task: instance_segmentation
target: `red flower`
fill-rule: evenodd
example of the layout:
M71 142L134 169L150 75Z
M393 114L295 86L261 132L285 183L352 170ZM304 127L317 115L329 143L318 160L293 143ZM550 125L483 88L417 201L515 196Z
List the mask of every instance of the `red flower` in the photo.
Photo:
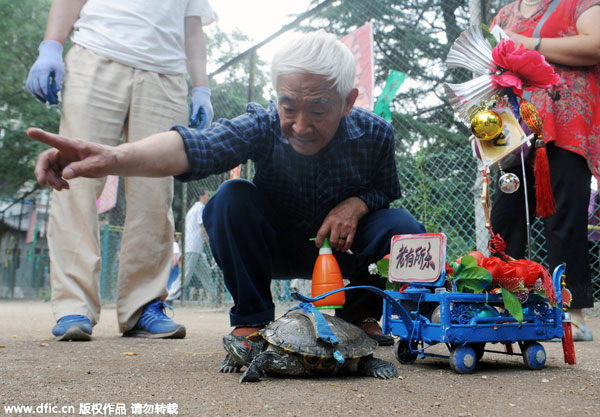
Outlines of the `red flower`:
M445 272L447 276L452 276L454 274L454 270L446 261L445 266Z
M554 71L551 65L547 63L543 55L538 52L524 48L521 43L517 49L512 40L503 38L492 51L492 58L498 69L497 73L491 76L493 82L503 87L510 87L516 95L521 96L524 90L532 90L540 88L546 89L558 83L559 77Z

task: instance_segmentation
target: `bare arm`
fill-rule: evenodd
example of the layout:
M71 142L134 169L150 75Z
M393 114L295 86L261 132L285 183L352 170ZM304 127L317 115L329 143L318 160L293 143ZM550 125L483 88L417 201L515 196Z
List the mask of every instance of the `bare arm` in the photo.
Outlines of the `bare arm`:
M203 31L202 20L201 16L191 16L185 18L185 50L187 59L186 61L187 71L190 77L192 84L192 88L200 86L208 87L207 65L207 53L205 36Z
M51 6L48 17L44 39L47 40L56 40L64 44L72 30L74 24L79 17L80 12L86 0L54 0Z
M27 136L52 147L39 155L36 165L35 174L39 184L47 184L58 190L70 188L66 180L79 177L97 178L109 175L154 177L164 177L180 174L189 170L189 165L181 136L175 131L159 133L148 137L142 140L113 147L72 139L46 132L40 129L30 128L27 132Z
M182 138L176 131L169 131L152 135L140 141L120 145L115 148L117 158L117 162L114 175L129 176L156 177L163 177L181 174L189 170L189 165Z
M538 51L550 62L563 65L574 66L581 66L594 65L600 63L600 20L600 6L593 6L584 12L579 18L576 23L578 35L558 38L542 38ZM525 48L533 50L538 38L530 38L511 32L506 32L516 44L522 43Z

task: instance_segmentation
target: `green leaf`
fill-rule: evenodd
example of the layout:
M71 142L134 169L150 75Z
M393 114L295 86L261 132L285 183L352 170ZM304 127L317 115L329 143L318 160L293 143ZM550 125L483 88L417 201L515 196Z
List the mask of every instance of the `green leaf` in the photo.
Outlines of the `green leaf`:
M490 272L484 268L479 266L475 266L466 269L462 271L459 277L461 279L468 279L484 281L486 282L486 286L491 283L493 278Z
M475 258L469 255L466 255L461 258L461 261L457 267L455 268L453 277L450 279L455 280L456 280L460 278L466 269L474 267L477 266L477 262Z
M386 279L389 277L389 258L382 258L384 259L380 259L377 263L377 266L379 275L380 275Z
M502 296L504 304L506 308L510 313L519 323L523 322L523 312L521 304L516 296L512 293L504 288L502 288Z
M466 255L462 257L461 261L460 266L463 266L465 268L469 268L478 267L476 258L470 255Z
M485 38L487 39L493 49L497 44L499 43L498 42L496 38L491 32L488 26L484 24L480 24Z
M541 297L545 299L547 299L545 291L539 290L534 290L533 292L540 296Z
M481 293L483 289L487 285L482 286L482 280L478 279L465 279L461 278L456 283L458 292Z
M391 291L396 291L398 290L400 285L396 282L392 282L388 280L386 282L386 290Z
M480 293L485 288L491 284L493 278L489 271L482 267L478 266L475 258L468 255L462 259L460 264L455 273L455 278L457 287L457 291L462 292Z

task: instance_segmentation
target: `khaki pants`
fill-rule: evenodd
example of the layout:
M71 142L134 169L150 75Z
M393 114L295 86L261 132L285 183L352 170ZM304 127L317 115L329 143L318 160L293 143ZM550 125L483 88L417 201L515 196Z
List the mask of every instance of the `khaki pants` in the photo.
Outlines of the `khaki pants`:
M122 136L126 142L133 142L149 135L167 130L175 124L185 124L188 118L187 85L183 75L163 75L126 66L97 55L78 45L73 45L65 59L65 73L60 134L102 144L116 145ZM116 305L120 332L126 331L133 327L139 318L143 306L153 300L165 297L172 255L173 237L173 218L171 208L173 189L173 178L146 178L133 177L125 179L126 217L120 253ZM95 325L98 321L101 307L99 294L101 273L99 230L96 202L106 184L104 179L70 179L70 190L54 191L51 202L48 235L51 267L52 304L55 318L76 314L87 316Z

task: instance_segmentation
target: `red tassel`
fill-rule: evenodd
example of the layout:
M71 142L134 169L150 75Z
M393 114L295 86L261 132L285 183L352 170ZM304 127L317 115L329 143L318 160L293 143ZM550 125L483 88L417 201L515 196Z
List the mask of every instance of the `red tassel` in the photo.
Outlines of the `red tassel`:
M562 343L565 363L572 365L576 364L576 360L572 332L572 326L570 321L564 320L562 324L563 325L564 335L562 339Z
M539 217L548 217L555 213L555 202L552 191L550 179L550 172L546 149L543 139L539 138L535 141L536 151L534 169L537 206L536 209L536 215Z
M557 300L556 292L555 291L552 280L552 277L547 269L540 265L540 269L542 270L542 282L545 294L551 304L555 304Z

